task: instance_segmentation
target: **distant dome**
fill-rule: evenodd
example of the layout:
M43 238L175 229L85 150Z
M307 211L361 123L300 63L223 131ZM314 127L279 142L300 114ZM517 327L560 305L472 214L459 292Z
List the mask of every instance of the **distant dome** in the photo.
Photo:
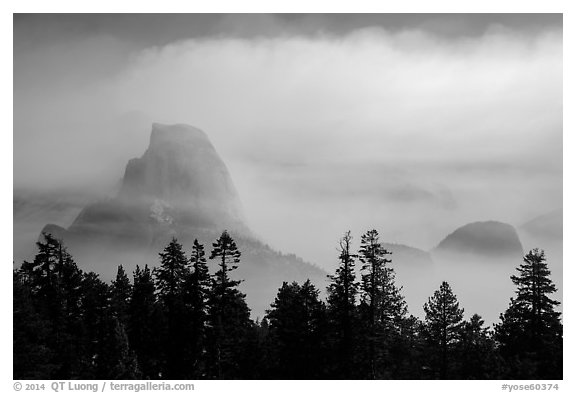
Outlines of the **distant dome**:
M484 222L476 222L465 225L459 228L442 240L437 247L435 251L446 252L451 252L471 254L490 257L508 257L506 256L521 257L523 254L523 248L516 231L514 227L505 223L494 221L488 221Z
M163 240L178 233L189 232L192 228L209 230L225 228L250 233L244 222L241 202L226 165L221 158L205 133L199 129L185 124L166 125L154 123L152 127L149 146L141 157L128 160L121 187L117 197L88 205L82 210L68 230L68 237L75 236L83 239L106 238L113 240L121 238L125 241L148 244Z
M193 220L196 225L209 222L219 226L236 227L243 219L242 206L237 192L227 168L203 130L184 124L166 125L153 123L149 146L142 157L130 160L126 168L122 186L118 198L122 200L140 200L151 206L161 203L168 208L177 210L180 218L185 221Z

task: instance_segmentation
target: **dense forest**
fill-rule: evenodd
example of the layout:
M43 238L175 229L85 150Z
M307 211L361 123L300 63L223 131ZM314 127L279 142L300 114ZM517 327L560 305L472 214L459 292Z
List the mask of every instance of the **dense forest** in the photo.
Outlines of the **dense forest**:
M330 279L325 301L320 295L320 290L308 281L283 284L262 320L251 320L245 296L239 289L240 281L232 279L230 273L236 269L241 273L241 253L232 237L225 231L214 243L208 256L203 245L196 240L188 255L175 238L159 253L160 263L157 268L137 267L131 280L121 265L115 278L109 285L94 273L81 271L61 241L46 233L37 245L39 251L32 262L24 262L13 274L13 379L562 379L562 325L557 302L548 297L556 291L542 250L532 249L520 262L512 279L517 291L496 325L487 328L481 316L474 314L466 321L456 295L447 282L443 282L424 305L424 321L408 314L406 303L396 282L390 254L382 245L376 230L370 230L361 236L359 249L354 249L349 231L339 240L339 265Z

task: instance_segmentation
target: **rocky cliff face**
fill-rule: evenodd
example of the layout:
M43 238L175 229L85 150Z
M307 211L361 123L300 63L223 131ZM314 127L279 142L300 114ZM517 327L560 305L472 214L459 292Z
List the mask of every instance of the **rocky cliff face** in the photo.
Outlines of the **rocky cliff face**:
M167 125L153 124L149 146L142 157L130 160L126 168L121 188L117 196L110 200L91 205L85 208L70 227L69 231L99 236L108 235L119 236L146 243L154 240L155 233L163 232L174 234L190 228L217 229L225 228L231 230L243 231L247 229L244 224L240 200L226 166L203 131L187 125Z
M143 200L147 203L151 203L152 216L162 221L171 220L168 216L162 217L162 213L165 208L173 208L182 213L194 211L196 216L204 216L204 219L220 226L238 225L242 220L241 204L236 190L226 166L205 134L199 129L185 125L176 125L170 126L154 124L151 135L149 148L141 158L133 159L128 163L119 197L124 200ZM181 220L193 218L185 215Z
M127 271L132 271L136 265L158 266L158 254L174 236L184 245L184 249L189 251L193 241L197 239L204 244L209 254L211 245L226 228L235 239L243 255L240 267L235 273L237 278L245 280L241 288L245 293L255 316L261 316L272 301L283 281L302 281L309 278L321 288L325 287L326 273L294 256L282 254L271 249L256 239L244 222L240 199L227 168L204 132L188 125L169 125L153 124L149 147L140 158L131 159L128 163L119 192L114 198L87 205L78 215L68 229L50 224L46 225L43 230L63 240L82 269L98 272L106 280L112 279L118 264L122 264Z

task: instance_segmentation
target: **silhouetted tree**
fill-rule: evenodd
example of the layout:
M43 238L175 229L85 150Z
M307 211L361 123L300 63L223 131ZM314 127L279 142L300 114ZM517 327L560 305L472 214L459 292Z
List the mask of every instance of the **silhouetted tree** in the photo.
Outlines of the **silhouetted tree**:
M54 370L52 378L68 379L78 377L81 353L82 349L78 346L80 341L77 336L82 330L80 305L82 274L64 245L49 233L43 233L43 241L37 242L38 252L32 263L24 262L21 267L20 271L29 288L35 309L47 323L50 340L48 345L53 352L58 365Z
M371 230L361 236L361 244L359 256L362 263L361 290L361 298L359 309L365 336L365 349L367 361L364 367L367 371L366 376L371 379L381 378L385 376L385 368L395 362L388 354L388 345L398 331L401 322L407 312L406 304L404 299L395 283L395 274L392 268L388 266L392 261L385 257L391 254L388 250L384 249L379 240L379 236L377 230Z
M129 313L127 333L131 347L135 352L143 379L156 379L161 378L161 368L162 370L160 355L164 331L163 330L163 322L159 307L156 303L155 286L151 271L147 265L142 269L137 265L133 275L133 288L129 306Z
M57 280L56 267L59 263L60 249L61 243L49 233L42 233L43 241L36 242L38 252L32 262L24 261L21 266L20 273L23 279L27 284L30 289L36 303L40 307L44 309L43 311L48 312L57 306L54 302L58 291L57 286Z
M53 350L47 344L50 339L50 329L47 321L43 320L41 315L37 312L28 286L20 272L14 270L13 275L13 379L49 379L57 367L55 363Z
M187 378L199 378L205 376L204 353L206 342L206 330L208 307L208 301L211 284L211 279L206 261L204 247L196 240L194 240L190 261L191 270L187 275L184 282L184 302L187 308L187 315L186 317L188 325L186 362L188 363Z
M393 363L388 365L389 370L387 377L395 379L422 379L427 377L424 371L426 352L425 340L423 332L424 329L422 321L414 316L410 315L401 319L399 323L399 330L390 335L387 344L391 359L393 359Z
M308 280L301 286L295 282L291 284L284 282L277 295L275 301L271 305L271 309L266 312L266 318L269 322L270 335L273 341L273 358L275 363L272 368L273 378L286 379L315 379L323 377L323 367L324 363L323 356L325 349L323 345L326 321L326 315L325 306L318 298L319 291Z
M520 275L512 275L511 280L517 286L516 297L512 299L509 308L500 317L500 323L495 326L495 339L499 342L502 355L508 364L509 370L507 377L518 379L562 379L562 326L559 313L554 308L561 304L548 296L556 292L556 287L549 277L550 271L547 266L544 250L534 249L526 254L521 265L516 269Z
M127 325L128 315L128 309L132 288L129 279L124 270L122 265L119 264L116 277L111 286L111 310L113 315L125 326Z
M332 357L334 370L333 375L337 378L349 379L355 370L353 362L353 357L355 341L354 330L356 322L356 300L359 284L356 280L355 265L355 259L358 257L352 253L351 248L352 237L349 230L339 241L340 263L334 275L327 276L331 282L327 289L328 293L327 305L330 324L330 330L332 334L335 346Z
M213 249L210 256L210 259L216 259L219 267L214 276L214 287L222 294L228 288L233 288L238 286L241 281L237 280L232 280L229 275L233 270L237 269L240 262L241 253L238 249L236 243L225 230L213 245Z
M186 315L184 300L183 284L188 272L188 261L182 249L182 245L174 237L160 254L160 266L155 271L158 294L158 299L161 303L166 322L166 333L163 347L164 351L164 368L162 377L169 379L183 379L189 366L182 361L186 356L187 328L185 319Z
M248 351L247 361L252 365L251 369L250 378L255 379L269 379L273 378L273 364L276 360L272 351L272 339L269 330L269 325L267 319L265 318L260 321L258 317L253 325L253 328L249 334L248 345L247 347Z
M160 254L160 266L154 270L157 282L157 288L159 296L159 300L163 302L165 306L169 308L174 306L176 302L181 301L182 289L182 285L186 276L188 262L181 245L174 237Z
M500 360L496 352L495 346L488 328L483 326L485 321L477 314L473 314L469 321L465 321L461 333L458 346L458 377L461 379L498 379L497 372Z
M124 326L116 314L118 309L114 308L114 299L109 296L115 292L108 285L101 281L97 274L91 272L84 275L82 285L82 302L84 333L84 347L85 353L82 373L80 376L84 379L136 379L140 376L135 356L131 350L124 330Z
M209 258L217 262L215 273L210 275L203 246L195 240L189 260L175 238L160 253L160 266L152 273L148 267L136 267L132 286L121 264L114 279L109 286L95 273L82 273L60 240L44 233L33 262L25 262L13 274L13 374L16 379L166 379L174 378L270 379L375 378L410 379L433 378L500 379L562 379L562 325L557 301L550 297L556 290L542 250L530 250L511 279L518 289L492 334L478 314L463 322L463 311L449 285L445 281L424 306L425 321L409 315L386 250L379 241L377 231L372 230L363 235L358 256L351 253L351 234L347 231L340 241L338 269L329 278L327 305L320 299L318 289L308 280L301 284L284 282L262 322L253 322L238 280L230 274L239 266L241 254L235 242L225 230L214 244ZM357 257L362 262L361 281L356 282L355 265Z
M84 274L82 282L82 292L81 305L83 312L83 346L86 357L77 361L82 361L83 379L100 379L108 377L105 370L107 366L107 360L103 353L105 339L108 334L108 327L107 322L110 312L110 305L109 296L110 290L108 285L102 281L96 273L90 272Z
M245 354L243 350L246 346L247 333L253 328L253 323L250 319L250 311L245 301L245 295L237 289L241 281L231 279L229 273L237 268L240 261L241 254L237 247L235 242L225 230L213 245L213 249L209 258L218 261L218 269L212 278L210 295L208 301L209 308L208 317L209 324L208 351L208 375L213 378L224 379L241 378L249 372L249 368L243 360Z
M439 288L424 306L425 316L425 329L428 341L431 351L432 369L438 369L440 379L446 379L450 377L449 371L452 353L462 333L463 322L462 322L464 309L460 308L457 299L448 283L444 280Z

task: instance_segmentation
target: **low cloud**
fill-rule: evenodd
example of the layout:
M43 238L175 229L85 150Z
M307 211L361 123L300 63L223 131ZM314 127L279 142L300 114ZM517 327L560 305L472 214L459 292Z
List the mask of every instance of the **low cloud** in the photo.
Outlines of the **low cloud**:
M405 242L426 248L434 244L442 232L467 219L521 220L561 206L562 176L562 32L552 29L520 34L500 27L474 37L444 37L417 30L387 31L381 28L363 28L344 35L319 34L307 35L282 34L272 37L190 39L142 49L108 35L85 37L62 44L32 49L15 57L14 116L14 187L40 188L82 185L96 189L113 188L129 158L141 155L147 145L150 122L188 123L204 129L231 170L254 231L265 234L273 246L294 252L325 266L333 255L331 246L348 227L360 231L377 226L387 241ZM309 243L316 233L321 233L322 251Z

